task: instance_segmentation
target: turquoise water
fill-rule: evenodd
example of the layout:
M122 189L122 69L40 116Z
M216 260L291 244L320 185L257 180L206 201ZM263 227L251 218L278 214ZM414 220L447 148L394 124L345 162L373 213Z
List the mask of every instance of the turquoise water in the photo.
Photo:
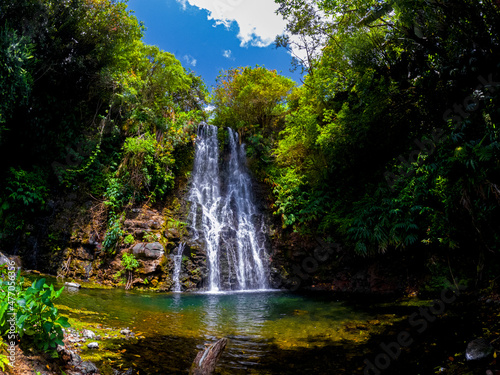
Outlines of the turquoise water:
M362 309L353 307L324 295L308 296L278 291L219 294L171 294L143 293L120 290L102 290L82 289L76 292L64 291L57 303L72 309L82 310L88 314L72 313L78 319L102 323L104 327L119 328L127 327L144 337L134 344L126 342L119 347L124 351L121 360L125 366L133 366L142 374L167 374L186 373L197 352L203 348L205 343L211 343L222 337L227 337L229 342L219 363L219 373L230 374L249 373L262 374L283 373L297 373L298 369L315 373L328 373L339 362L329 363L330 354L321 352L331 351L333 347L342 347L341 354L350 344L357 345L365 343L370 335L366 328L374 318Z

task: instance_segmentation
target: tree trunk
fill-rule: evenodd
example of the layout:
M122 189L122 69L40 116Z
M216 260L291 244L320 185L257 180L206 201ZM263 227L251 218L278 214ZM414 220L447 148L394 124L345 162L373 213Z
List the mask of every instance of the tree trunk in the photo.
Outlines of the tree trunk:
M127 271L127 282L125 288L127 290L131 288L132 282L132 271L128 270Z
M211 345L204 350L200 351L197 355L191 367L189 375L212 375L215 371L216 366L219 359L222 353L226 346L227 342L227 338L222 338L215 343Z

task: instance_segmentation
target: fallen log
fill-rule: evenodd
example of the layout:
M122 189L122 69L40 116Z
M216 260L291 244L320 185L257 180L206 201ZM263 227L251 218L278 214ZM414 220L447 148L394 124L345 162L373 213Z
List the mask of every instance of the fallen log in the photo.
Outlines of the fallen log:
M212 375L215 371L216 366L219 359L222 353L226 346L227 342L227 338L222 338L215 343L209 346L205 349L199 352L196 357L191 367L189 374L192 375Z

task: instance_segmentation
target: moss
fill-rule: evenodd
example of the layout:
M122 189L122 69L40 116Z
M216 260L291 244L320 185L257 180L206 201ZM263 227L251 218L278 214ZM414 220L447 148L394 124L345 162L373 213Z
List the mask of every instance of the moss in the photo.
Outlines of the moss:
M174 211L178 211L181 207L181 205L179 199L177 197L173 197L172 202L171 200L170 208Z
M113 287L111 286L102 284L98 282L92 281L79 281L79 284L83 287L81 288L90 289L113 289Z
M89 329L102 339L98 340L87 340L83 345L79 354L84 361L90 361L96 364L99 369L101 374L106 375L114 374L113 369L129 366L122 360L122 354L127 350L122 348L126 343L127 347L131 341L134 343L141 339L146 338L140 333L136 333L135 337L126 337L120 333L121 328L114 328L106 327L99 323L83 321L78 318L69 317L68 319L72 327L77 331L81 331L84 329ZM84 315L94 315L95 313L82 310L78 310L61 307L61 311L64 309L68 309L79 316ZM88 349L87 344L92 341L99 342L99 349Z

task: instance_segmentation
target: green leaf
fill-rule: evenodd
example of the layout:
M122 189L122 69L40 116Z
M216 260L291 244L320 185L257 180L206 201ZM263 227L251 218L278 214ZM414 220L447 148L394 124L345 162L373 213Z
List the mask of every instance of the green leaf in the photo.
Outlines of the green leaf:
M69 323L67 318L65 317L60 317L54 322L58 324L65 328L71 327L70 323Z
M34 285L33 287L38 290L41 290L45 283L45 278L42 278L38 280L37 279L36 284L34 281Z
M62 287L57 291L54 294L54 299L60 298L59 297L63 291L64 290L64 286Z
M54 325L52 322L45 322L43 325L44 330L48 333L51 332L52 329Z

